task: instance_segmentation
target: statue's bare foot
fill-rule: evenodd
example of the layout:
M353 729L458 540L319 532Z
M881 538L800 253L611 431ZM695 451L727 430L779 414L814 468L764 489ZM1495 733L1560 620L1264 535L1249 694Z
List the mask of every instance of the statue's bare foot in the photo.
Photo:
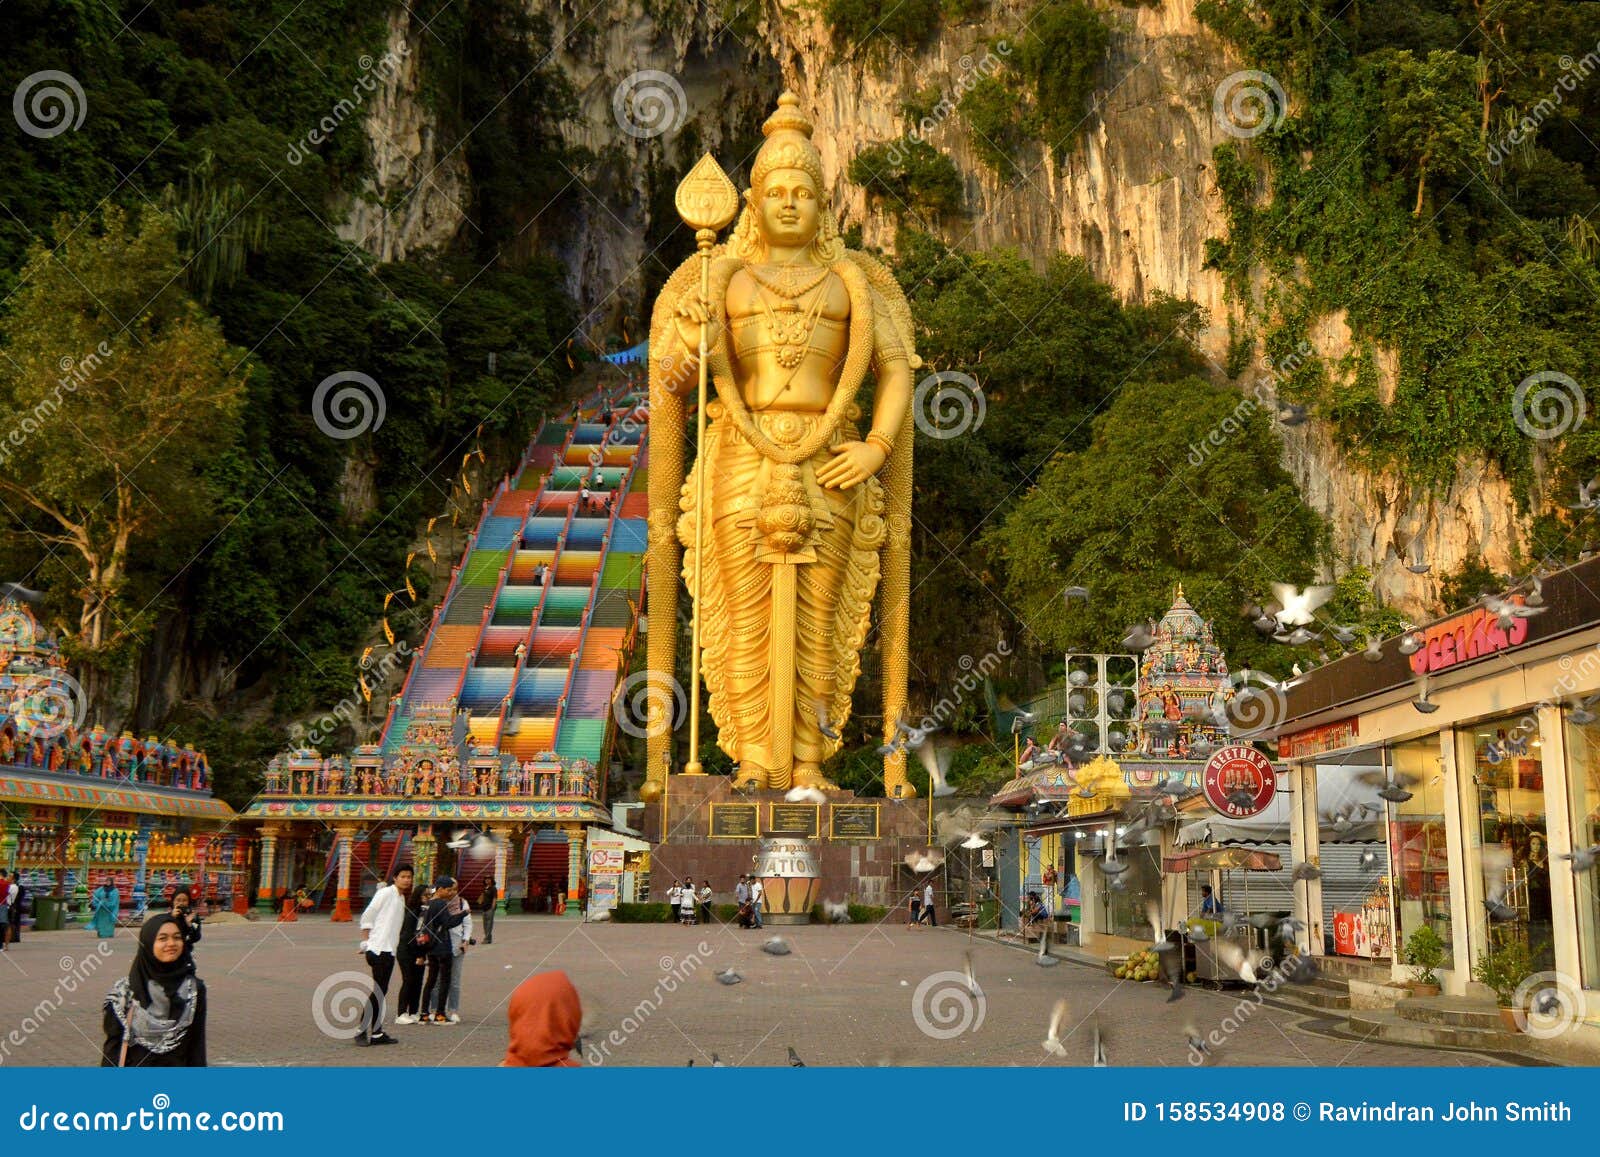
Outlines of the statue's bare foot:
M741 764L733 784L734 788L741 791L760 790L766 786L767 774L764 769L751 767L747 764Z
M793 780L796 787L812 787L825 790L837 790L837 784L823 776L820 769L820 765L813 763L800 762L795 764Z

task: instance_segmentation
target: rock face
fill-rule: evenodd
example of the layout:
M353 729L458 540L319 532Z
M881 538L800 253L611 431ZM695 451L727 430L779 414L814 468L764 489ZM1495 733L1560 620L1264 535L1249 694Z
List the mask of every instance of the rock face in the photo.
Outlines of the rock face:
M382 261L399 261L418 251L445 249L466 222L471 180L462 150L447 150L440 144L436 116L423 99L419 51L425 31L415 26L409 11L403 7L390 14L384 54L364 70L364 78L375 86L364 105L364 122L374 171L354 198L337 231L341 238L356 243Z
M1213 148L1237 134L1219 113L1219 90L1242 66L1192 15L1192 0L1098 4L1113 31L1096 104L1069 150L1022 155L1022 175L1004 180L979 159L955 103L978 80L996 70L1011 50L1006 37L1025 27L1034 0L995 0L980 19L949 26L921 50L870 60L841 55L814 5L801 0L766 0L758 20L734 30L711 15L716 6L625 0L606 5L528 0L552 24L555 59L575 86L581 111L565 132L596 159L574 175L570 202L534 223L540 247L561 257L569 288L597 339L626 322L637 337L653 285L689 251L689 242L665 244L671 187L702 150L711 149L728 168L748 159L730 153L752 135L782 87L794 88L811 118L841 220L861 224L867 244L891 248L896 222L845 182L850 160L861 151L907 133L906 102L937 90L946 100L920 132L955 163L963 179L967 211L940 230L957 247L1014 247L1039 261L1059 252L1078 255L1127 301L1162 293L1191 299L1208 312L1199 343L1220 374L1228 343L1228 318L1238 313L1218 273L1203 268L1206 239L1228 232L1211 165ZM1330 519L1341 563L1371 567L1383 598L1416 615L1433 605L1439 578L1476 553L1497 569L1509 569L1526 530L1505 479L1478 463L1463 462L1447 491L1431 494L1364 470L1335 445L1330 432L1315 421L1284 431L1284 459L1308 502ZM459 152L441 157L432 115L421 100L414 48L421 33L402 8L390 22L390 50L412 52L365 109L377 170L367 196L351 208L343 232L386 261L449 244L463 225L472 183ZM1316 352L1334 362L1351 348L1349 333L1336 316L1317 326ZM1429 575L1408 571L1409 551L1432 563ZM1379 375L1392 383L1394 358L1378 354Z

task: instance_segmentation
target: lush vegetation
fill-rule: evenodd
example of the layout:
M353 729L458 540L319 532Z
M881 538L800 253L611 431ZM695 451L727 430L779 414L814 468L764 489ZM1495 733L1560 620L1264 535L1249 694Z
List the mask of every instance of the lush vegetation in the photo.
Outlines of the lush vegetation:
M571 157L556 130L573 105L565 79L545 64L549 29L513 0L431 0L410 9L431 31L416 38L429 98L440 112L441 154L459 141L474 183L456 239L442 256L377 264L339 227L358 197L372 201L367 220L408 214L412 187L374 187L362 112L383 66L389 5L378 0L72 4L24 0L0 10L0 86L10 93L42 70L67 71L83 89L81 126L52 136L0 133L0 203L0 330L7 406L33 406L61 358L81 364L105 341L114 353L65 396L48 438L29 439L0 465L0 492L7 494L0 571L47 591L46 619L62 630L100 698L133 723L210 743L219 782L272 743L272 728L222 728L167 695L237 689L266 722L334 704L352 692L354 665L423 520L442 512L465 450L486 446L485 473L503 467L569 372L560 351L574 320L554 266L529 254L524 232L539 210L558 216ZM382 425L348 441L323 435L310 412L316 384L341 371L361 371L379 383L387 407ZM118 493L112 476L130 498L95 509L89 492ZM396 628L418 635L422 623L391 612ZM88 526L86 545L64 546L76 526Z
M1404 5L1345 5L1325 0L1202 0L1197 14L1241 51L1247 65L1271 75L1287 97L1264 110L1263 131L1218 148L1215 173L1229 219L1228 237L1213 242L1210 256L1250 315L1235 337L1237 369L1257 350L1278 357L1304 340L1317 318L1341 313L1353 335L1354 351L1334 365L1310 359L1279 383L1284 396L1310 405L1359 459L1431 485L1451 479L1462 454L1494 461L1530 494L1535 451L1551 456L1562 489L1595 473L1600 451L1592 420L1558 442L1537 442L1517 430L1511 396L1518 383L1537 372L1567 373L1589 391L1600 324L1592 215L1600 188L1600 157L1592 143L1600 129L1600 91L1589 74L1600 66L1600 4L1434 0ZM1571 559L1582 542L1564 516L1545 519L1535 554ZM1267 292L1251 294L1251 277L1266 272ZM1380 351L1396 358L1393 377L1380 370Z
M1040 144L1059 154L1069 150L1088 120L1110 38L1110 29L1104 18L1083 0L1043 0L1029 12L1023 31L1014 41L997 40L992 49L1007 57L1007 65L993 75L984 77L966 92L958 106L969 128L977 155L1004 177L1020 173L1019 150L1028 143Z
M927 142L907 137L864 149L853 158L849 167L849 180L867 190L868 195L896 216L917 215L934 219L960 212L963 202L961 178L953 162Z
M914 48L932 37L941 28L941 0L902 0L888 5L877 0L823 0L822 15L837 43L847 51L890 51Z

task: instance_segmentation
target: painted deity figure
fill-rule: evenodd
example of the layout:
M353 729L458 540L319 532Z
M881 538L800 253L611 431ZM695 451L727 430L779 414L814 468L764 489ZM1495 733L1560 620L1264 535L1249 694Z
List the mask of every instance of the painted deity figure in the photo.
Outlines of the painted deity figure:
M709 291L702 295L700 257L691 257L670 277L655 305L651 330L650 591L652 617L673 621L679 545L690 592L700 580L702 668L719 745L738 765L740 786L785 788L795 784L826 784L819 767L841 744L823 733L823 712L834 731L848 718L874 596L881 583L885 739L904 713L908 639L912 371L917 367L908 306L892 276L875 258L845 249L825 194L821 160L795 94L785 93L767 123L734 237L710 251ZM701 323L707 326L708 369L715 386L705 448L684 481L683 399L697 389ZM673 643L670 631L649 635L651 670L671 672ZM890 792L910 795L902 752L885 761ZM859 395L869 376L875 383L871 427L861 434ZM668 735L651 739L649 767L663 767ZM698 475L703 472L706 510L695 509Z

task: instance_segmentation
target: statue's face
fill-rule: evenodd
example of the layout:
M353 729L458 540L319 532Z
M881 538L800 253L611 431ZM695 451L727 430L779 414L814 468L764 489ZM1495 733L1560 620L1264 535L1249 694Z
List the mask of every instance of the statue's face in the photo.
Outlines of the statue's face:
M808 173L801 169L781 168L770 172L757 194L757 210L763 235L770 245L802 246L810 243L820 227L821 207L819 191Z

